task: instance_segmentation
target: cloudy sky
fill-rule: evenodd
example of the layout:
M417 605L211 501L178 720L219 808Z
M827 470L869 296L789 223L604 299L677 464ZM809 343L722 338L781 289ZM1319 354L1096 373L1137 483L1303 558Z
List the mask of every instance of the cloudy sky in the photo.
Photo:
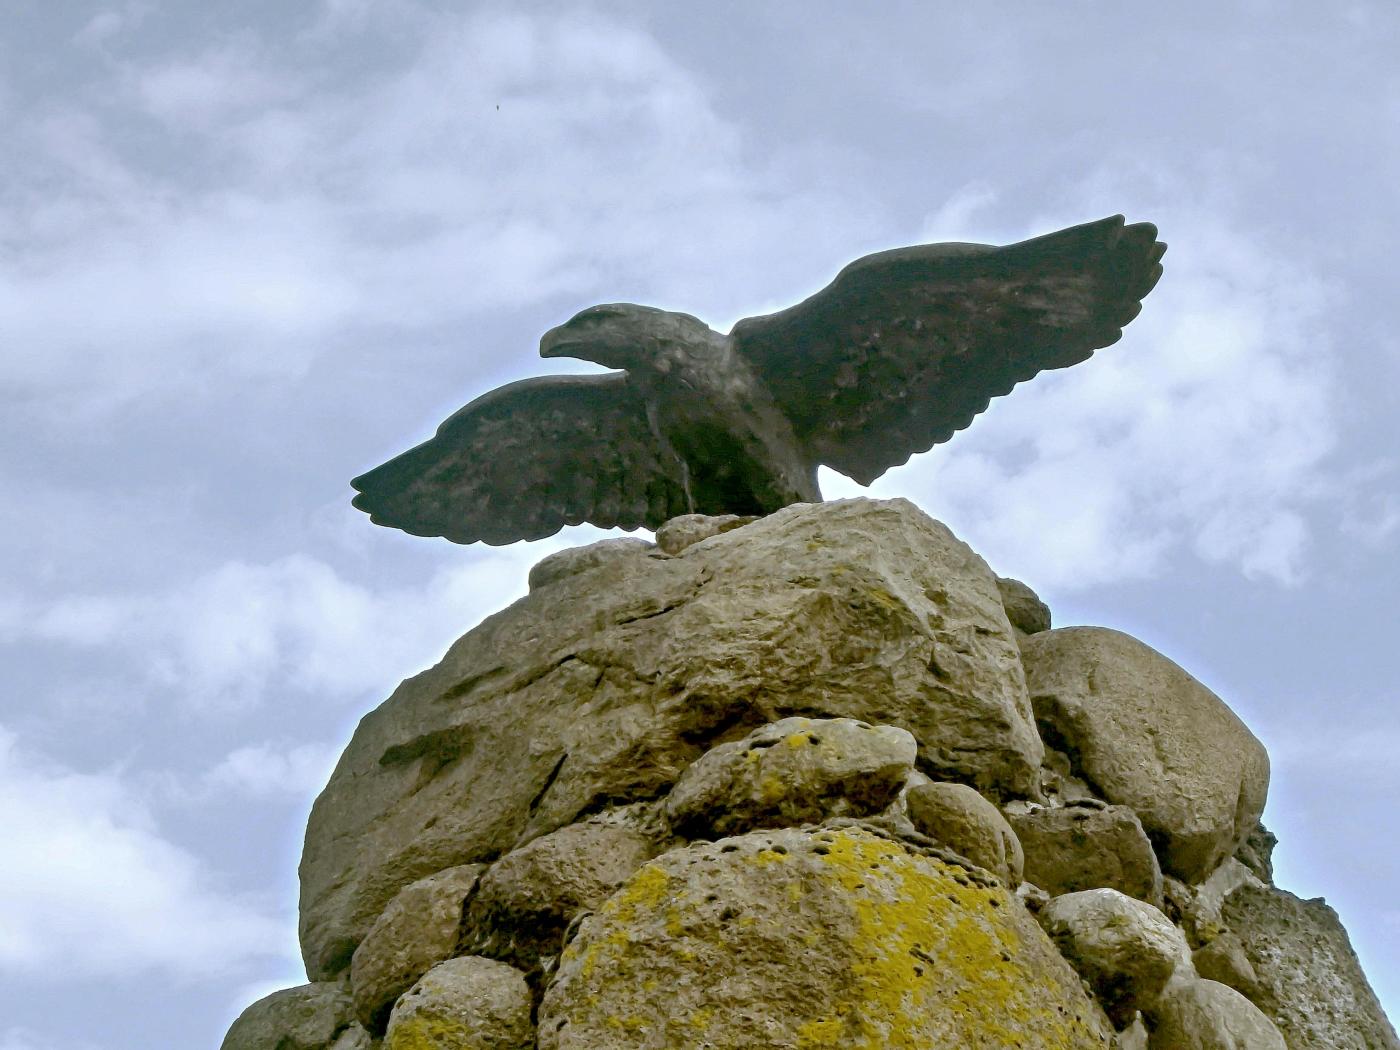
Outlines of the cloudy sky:
M1157 222L1170 246L1166 276L1120 345L1003 398L966 434L877 482L877 494L911 496L1006 573L1031 582L1065 623L1113 625L1156 645L1221 694L1271 748L1279 882L1337 906L1393 1018L1400 1008L1396 629L1400 570L1400 298L1393 289L1400 218L1400 15L1392 2L1026 3L950 3L469 4L405 0L70 3L0 0L0 650L0 1050L102 1050L215 1046L237 1011L262 992L302 981L295 941L296 867L307 809L358 718L475 622L523 592L526 568L549 550L594 538L585 528L516 548L462 548L375 528L349 507L347 479L424 437L459 404L499 382L569 366L534 358L539 334L591 302L629 300L693 312L718 327L797 301L859 254L930 239L1005 242L1113 213ZM828 496L859 491L829 474Z

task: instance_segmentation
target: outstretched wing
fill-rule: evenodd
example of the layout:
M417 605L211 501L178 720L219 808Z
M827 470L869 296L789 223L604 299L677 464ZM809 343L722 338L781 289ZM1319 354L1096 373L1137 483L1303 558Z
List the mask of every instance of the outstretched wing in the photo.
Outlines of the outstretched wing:
M602 527L655 527L687 509L677 465L668 461L651 434L644 402L624 372L595 376L554 376L520 381L491 391L454 414L440 426L435 437L353 480L354 506L370 514L373 522L424 536L440 536L462 544L480 541L496 545L549 536L567 524L589 522Z
M1008 246L932 244L881 252L850 263L829 286L791 309L738 322L731 333L735 348L758 369L814 458L865 484L963 428L996 397L1044 369L1066 367L1117 341L1162 272L1159 261L1165 249L1151 223L1125 224L1120 215Z

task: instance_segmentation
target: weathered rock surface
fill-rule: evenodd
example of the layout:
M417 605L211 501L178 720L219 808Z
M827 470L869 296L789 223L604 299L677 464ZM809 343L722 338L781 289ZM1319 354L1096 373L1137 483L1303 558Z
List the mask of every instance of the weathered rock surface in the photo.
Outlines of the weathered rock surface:
M1115 1044L1115 1050L1149 1050L1150 1044L1150 1036L1146 1025L1141 1016L1138 1016L1130 1025L1117 1033Z
M1046 742L1070 754L1078 772L1106 800L1131 807L1157 845L1163 868L1192 883L1233 853L1257 823L1267 794L1269 767L1264 747L1220 699L1171 661L1132 637L1104 628L1072 627L1031 635L1022 644L1027 681Z
M1035 793L1041 753L1015 642L993 574L971 550L906 501L855 500L789 508L668 557L635 547L615 549L583 571L551 572L532 594L485 621L455 644L439 665L404 682L389 700L364 718L311 814L302 862L301 936L309 974L321 978L341 971L379 914L401 888L422 877L460 864L489 860L604 805L658 797L711 745L786 716L851 717L911 731L924 769L1000 796Z
M353 1002L344 982L319 982L276 991L247 1007L231 1026L221 1045L221 1050L323 1050L353 1021Z
M276 993L249 1007L229 1031L223 1050L726 1050L730 1048L1076 1050L1400 1050L1333 911L1272 888L1272 836L1257 822L1269 779L1264 751L1220 700L1165 657L1115 631L1050 628L1049 612L1022 583L995 577L971 551L904 501L792 506L761 520L688 516L658 530L658 543L615 539L552 555L534 568L530 596L482 623L364 720L312 813L303 860L302 942L313 984Z
M1178 968L1190 968L1190 951L1183 933L1153 906L1112 889L1092 889L1054 897L1039 913L1038 920L1059 949L1090 985L1116 1025L1128 1025L1138 1010L1150 1012L1164 988Z
M595 908L658 850L655 840L634 828L596 821L567 826L533 841L501 859L486 872L467 909L464 924L464 948L476 954L507 961L524 970L533 969L542 958L557 955L567 926L580 911Z
M1016 579L997 577L997 584L1008 619L1015 628L1025 634L1034 634L1049 630L1052 622L1050 610L1028 585Z
M329 1050L376 1050L381 1046L381 1042L373 1037L370 1032L356 1021L340 1033L330 1045Z
M544 558L531 569L528 578L529 589L534 592L560 580L585 573L616 560L644 557L656 551L656 546L640 538L619 537L558 551Z
M1150 1045L1151 1050L1290 1050L1279 1031L1265 1015L1240 993L1222 984L1183 973L1171 982L1158 1000Z
M894 1048L943 1047L1038 1050L1110 1046L1110 1030L1074 974L1014 896L985 876L855 826L764 831L673 851L643 866L600 910L582 922L538 1011L540 1050L652 1048Z
M1101 887L1109 887L1158 907L1162 906L1162 876L1153 848L1136 814L1127 806L1074 804L1056 808L1036 808L1024 813L1011 813L1008 818L1021 843L1025 856L1024 877L1049 892L1052 896Z
M1320 899L1306 900L1273 888L1247 884L1236 889L1224 899L1220 917L1240 942L1255 974L1254 1002L1274 1021L1293 1050L1400 1050L1400 1042L1370 987L1335 911Z
M656 531L657 546L667 554L676 555L693 545L711 537L742 527L756 520L754 516L728 514L721 515L687 514L670 519Z
M690 837L717 837L759 828L815 823L834 816L866 816L884 809L896 798L914 767L917 745L909 731L889 726L875 726L852 719L813 719L796 716L761 727L738 741L719 744L685 770L666 802L666 814L677 831Z
M999 876L1012 890L1021 882L1023 875L1023 856L1021 844L1011 826L998 809L972 788L952 782L933 782L917 775L905 790L904 798L906 815L917 831Z
M1257 976L1240 939L1233 931L1225 930L1193 952L1192 958L1195 970L1199 976L1225 984L1253 1000L1257 994Z
M1250 832L1245 841L1236 851L1235 858L1243 864L1258 878L1266 884L1272 884L1273 878L1272 853L1278 842L1277 837L1260 823Z
M464 903L476 888L483 865L461 865L422 879L401 890L372 927L353 955L350 976L356 1016L363 1025L374 1031L382 1031L393 1003L432 967L456 954L461 928Z
M534 1031L531 1018L531 994L524 976L506 964L471 955L445 961L426 973L394 1007L384 1041L384 1050L534 1050Z

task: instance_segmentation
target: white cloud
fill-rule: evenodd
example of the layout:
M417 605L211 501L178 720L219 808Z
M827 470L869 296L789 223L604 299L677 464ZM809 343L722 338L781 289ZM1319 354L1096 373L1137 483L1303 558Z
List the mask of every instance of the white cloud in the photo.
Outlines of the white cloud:
M33 640L111 652L191 709L250 707L263 701L272 687L345 702L387 692L402 676L437 662L451 642L486 615L524 593L528 566L567 541L559 539L463 552L419 584L376 589L348 579L320 559L297 553L262 565L233 561L166 590L140 594L73 595L45 600L10 597L0 601L0 641L15 643ZM285 758L285 767L252 771L259 757L275 764L271 751L230 759L225 782L250 788L260 776L267 786L308 774L316 760L312 752Z
M65 1037L62 1043L28 1028L12 1027L0 1032L0 1050L102 1050L97 1044L84 1040L76 1045Z
M207 130L214 129L221 122L291 102L302 91L295 78L269 69L253 40L245 37L222 43L195 56L140 69L134 75L134 90L146 112L174 126Z
M101 12L94 16L74 35L74 41L79 44L99 49L115 38L139 25L153 11L152 4L143 2L129 2Z
M0 233L26 246L25 254L0 265L0 342L13 349L0 365L0 383L45 407L55 397L82 407L111 408L145 391L198 388L226 377L299 376L346 333L418 332L566 294L576 298L649 297L694 311L718 310L772 268L775 249L795 266L792 245L834 246L859 223L860 202L790 185L747 158L737 130L713 110L700 83L640 30L583 14L420 14L400 63L341 92L310 89L354 53L339 54L324 35L276 41L239 38L141 63L113 58L113 71L88 100L36 105L11 132L12 190L0 203ZM133 152L126 130L144 114L180 129L161 149ZM185 171L178 187L171 179L164 150L176 150ZM497 349L467 342L466 352L485 357ZM339 19L354 22L358 6L342 4Z
M1374 720L1363 726L1352 724L1331 724L1320 721L1294 718L1289 724L1271 726L1267 741L1271 761L1278 771L1287 770L1289 776L1302 778L1323 773L1341 773L1351 777L1389 777L1393 771L1394 757L1400 750L1400 729L1387 724L1376 724ZM1394 705L1378 705L1372 716L1391 710ZM1351 710L1349 705L1337 704L1338 708ZM1356 715L1351 715L1352 722L1359 720Z
M929 512L945 520L1001 570L1061 589L1154 575L1183 547L1210 563L1232 566L1247 576L1292 583L1302 578L1311 533L1306 514L1333 488L1322 465L1334 445L1332 371L1323 327L1329 296L1322 282L1255 245L1218 216L1179 207L1161 222L1173 232L1166 275L1120 343L1099 352L1091 362L1041 376L998 402L967 431L874 487L877 492L914 492ZM967 223L986 195L976 186L954 200L940 222ZM855 487L841 478L828 487L832 494L850 493ZM1053 219L1038 225L1036 233L1066 224Z
M280 747L270 742L236 748L205 774L205 786L218 790L229 790L257 798L284 796L310 797L326 784L342 750L341 744L309 743Z
M0 971L30 979L129 976L153 970L172 980L208 979L238 970L255 960L286 953L286 925L254 906L220 892L195 856L163 837L144 803L115 774L78 772L24 751L14 734L0 727L0 826L5 829L5 863L0 866Z

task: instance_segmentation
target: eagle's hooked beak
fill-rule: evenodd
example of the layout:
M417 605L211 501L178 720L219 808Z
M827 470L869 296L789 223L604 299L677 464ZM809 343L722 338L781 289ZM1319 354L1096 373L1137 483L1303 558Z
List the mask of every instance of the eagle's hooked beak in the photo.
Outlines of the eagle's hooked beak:
M539 349L540 357L547 358L570 356L569 350L582 342L568 331L569 326L565 324L551 329L542 336Z
M599 305L584 310L566 322L547 331L540 340L540 356L544 358L565 357L576 357L586 360L593 360L600 345L609 341L608 337L616 332L618 323L627 321L631 315L626 309L613 305ZM593 352L578 353L582 349Z

